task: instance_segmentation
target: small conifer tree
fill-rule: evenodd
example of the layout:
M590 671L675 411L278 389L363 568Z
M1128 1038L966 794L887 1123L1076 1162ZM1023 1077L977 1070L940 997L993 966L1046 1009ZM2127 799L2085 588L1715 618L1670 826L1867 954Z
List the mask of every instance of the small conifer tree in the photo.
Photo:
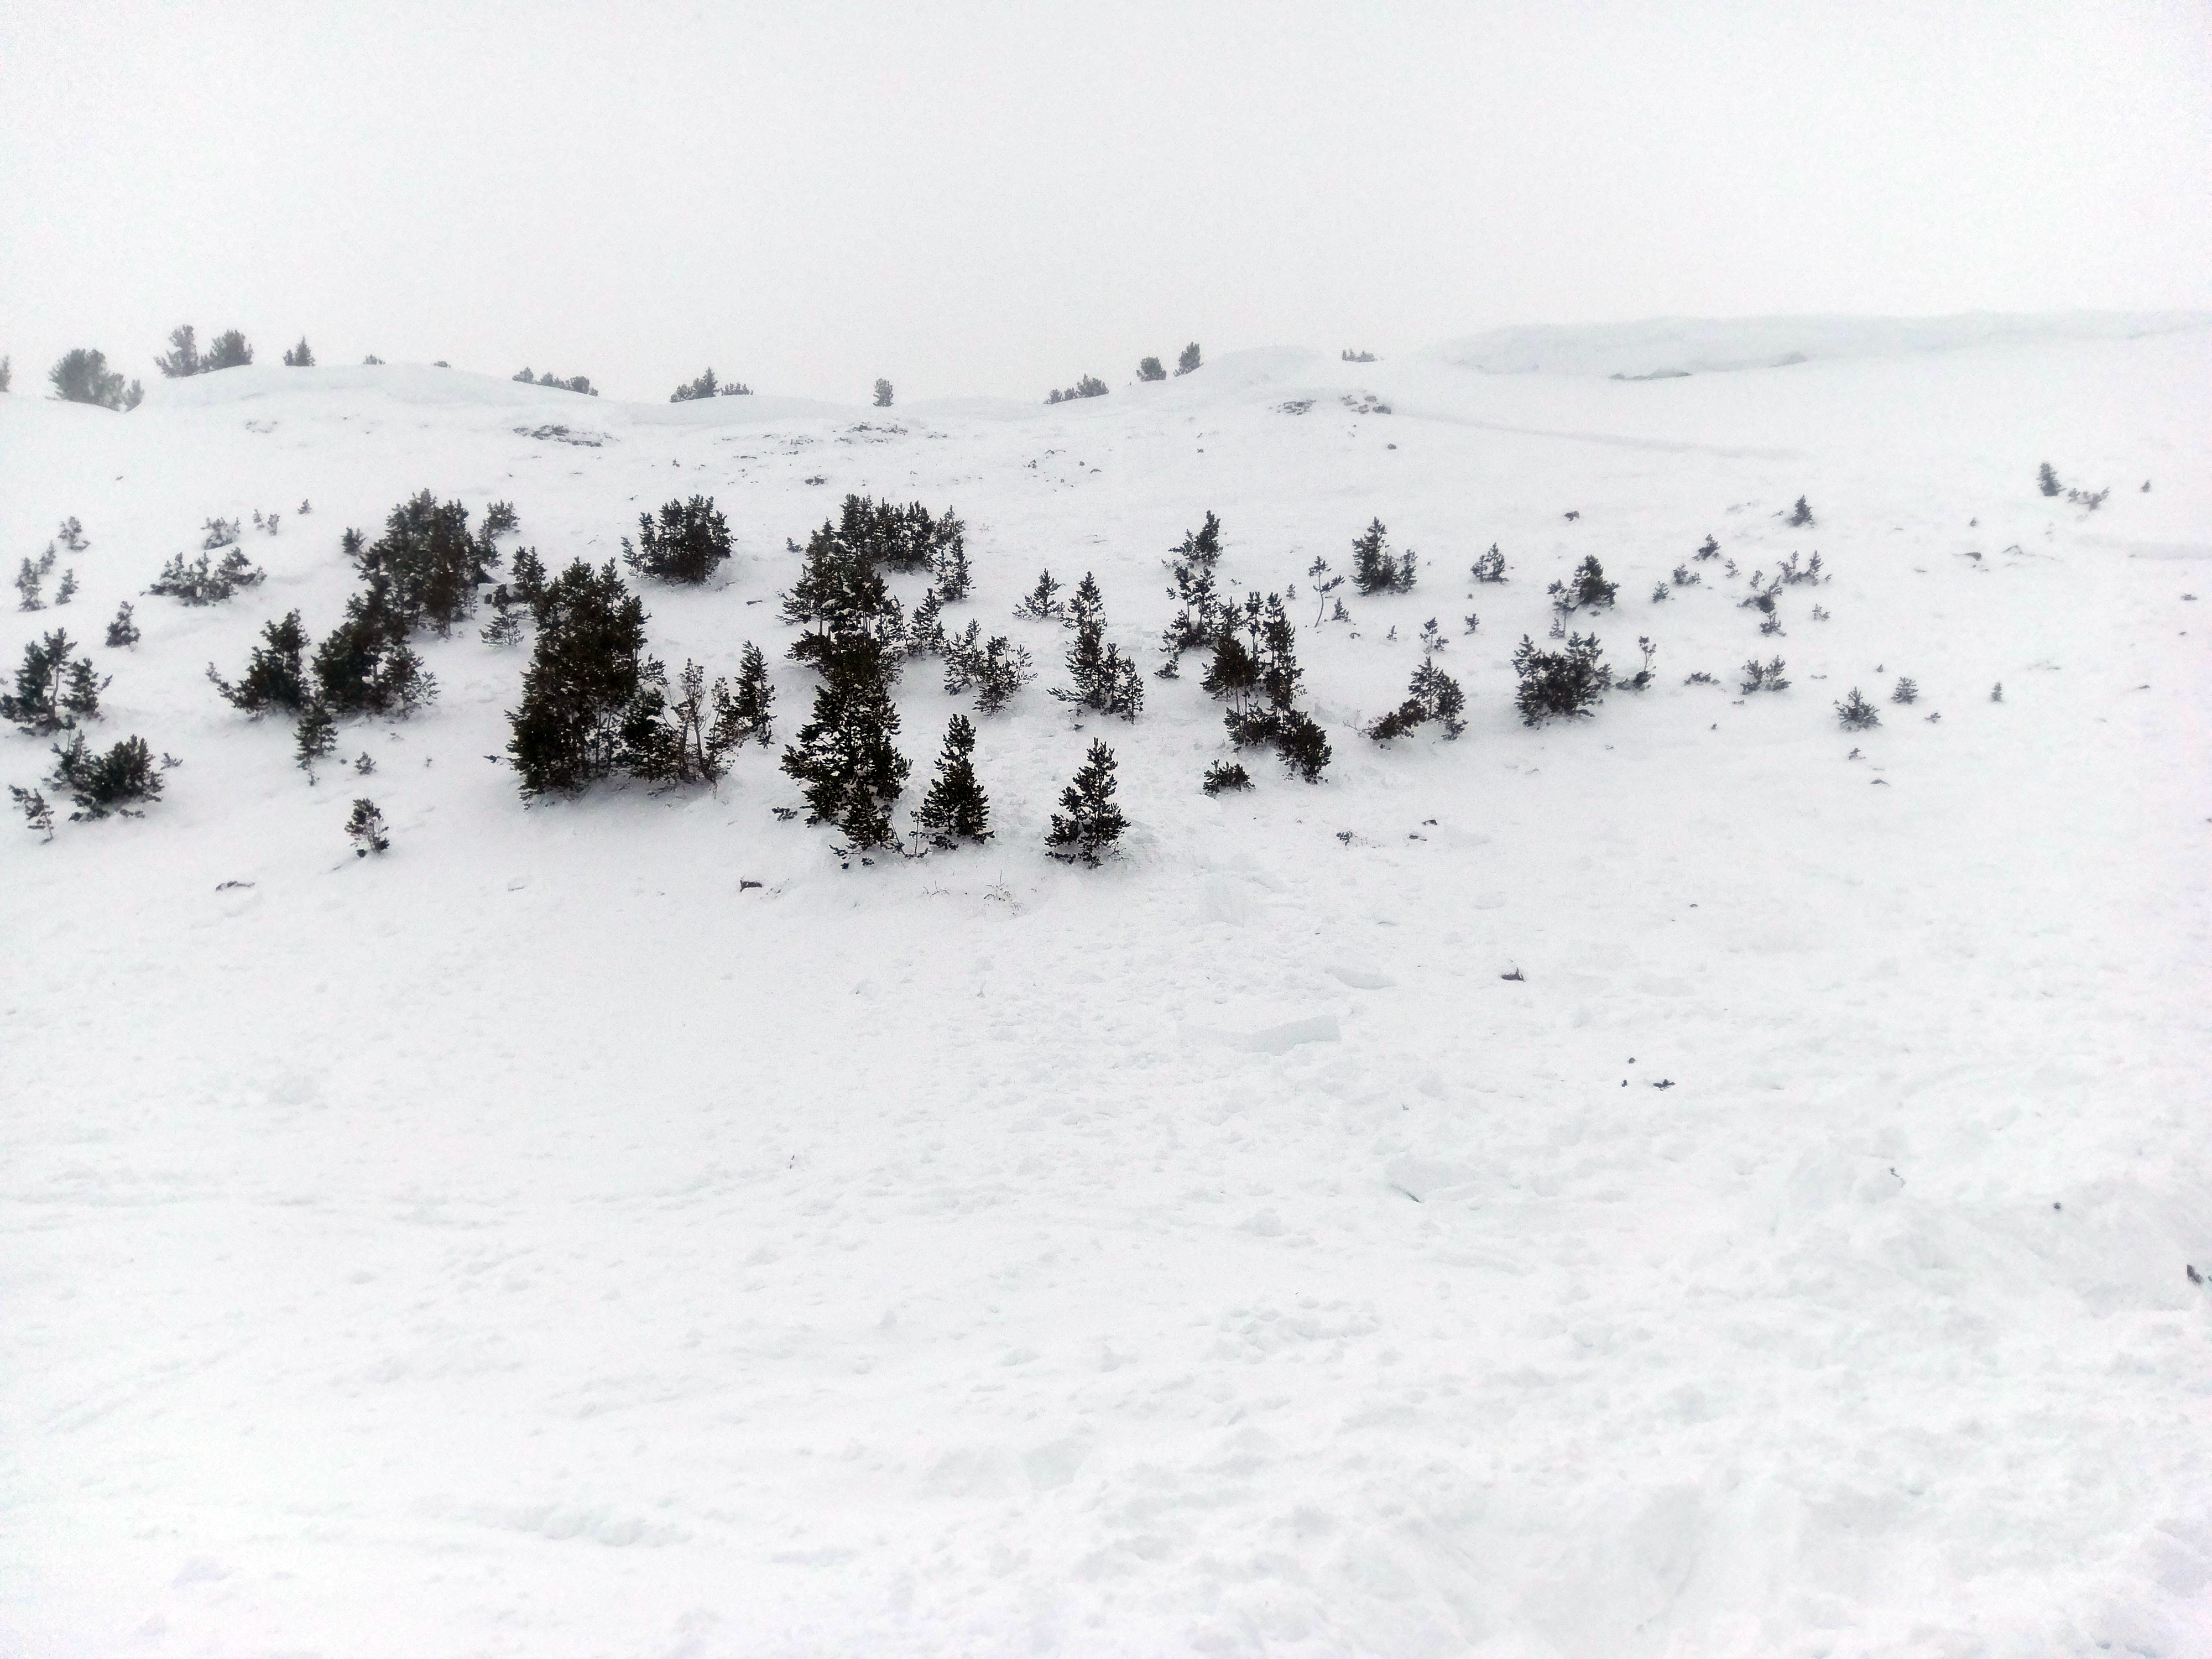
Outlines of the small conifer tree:
M1177 613L1163 635L1161 643L1166 659L1159 672L1163 678L1176 678L1182 653L1194 650L1210 650L1225 626L1227 610L1218 593L1216 568L1222 554L1220 522L1209 510L1200 531L1187 532L1182 544L1171 552L1168 562L1172 580L1167 596L1179 603Z
M13 695L0 694L0 719L16 724L26 734L44 735L74 727L79 720L100 718L99 694L109 682L95 676L88 657L70 658L76 643L60 629L25 644L23 659L16 672Z
M1167 378L1167 373L1158 356L1146 356L1141 360L1138 368L1138 379L1143 382L1161 381Z
M750 741L766 746L773 741L773 708L775 688L769 679L765 657L761 648L749 641L743 647L737 684L726 703L719 699L719 681L716 724L711 740L727 750Z
M535 607L544 597L546 579L544 568L532 548L518 549L513 557L511 586L514 596L526 605Z
M1103 642L1103 599L1094 577L1087 572L1063 621L1076 631L1066 659L1073 686L1054 690L1054 697L1133 722L1141 711L1144 694L1141 677L1134 663L1123 657L1117 647Z
M307 339L303 336L295 346L287 350L283 355L283 364L289 367L313 367L316 360Z
M1062 585L1053 579L1048 568L1042 572L1038 584L1016 607L1014 614L1018 617L1042 622L1062 619L1066 614L1066 603L1057 597L1062 590Z
M1227 792L1249 791L1253 787L1249 775L1241 763L1223 760L1210 764L1203 776L1201 785L1202 792L1211 797Z
M1194 341L1187 345L1179 355L1176 375L1187 374L1201 367L1201 353L1199 343Z
M624 728L637 714L639 696L659 678L659 666L641 658L646 617L641 602L625 588L611 560L598 571L579 560L550 584L537 610L538 630L519 708L508 714L512 735L508 746L526 795L574 791L610 774L625 757Z
M52 809L41 793L37 790L9 786L9 793L18 809L23 813L27 828L34 832L42 833L45 840L50 843L53 838L55 820Z
M893 406L893 386L887 379L879 378L875 380L873 389L873 407L886 408Z
M1614 604L1619 585L1607 580L1600 561L1593 555L1586 556L1568 580L1552 582L1547 590L1556 611L1569 615L1581 608L1611 608Z
M234 685L222 678L211 663L207 669L208 678L233 706L258 716L274 708L297 715L309 701L302 659L308 640L299 612L296 609L280 620L265 624L263 634L264 643L254 649L240 681Z
M1474 580L1479 583L1503 583L1505 580L1505 561L1497 544L1493 543L1488 550L1478 556L1472 566L1471 574Z
M639 544L635 548L628 538L623 539L623 561L635 573L666 580L694 585L704 582L731 554L732 542L726 522L710 497L695 495L687 502L670 501L660 508L658 526L650 515L640 514Z
M1808 504L1807 497L1801 495L1796 501L1786 522L1790 527L1805 527L1813 526L1814 522L1814 515Z
M640 693L626 715L623 733L624 769L649 781L671 784L714 783L727 771L727 757L750 734L734 715L734 702L726 680L716 679L709 690L702 668L688 660L679 674L672 699L661 690L663 677L658 663L647 665Z
M901 727L898 712L890 696L888 665L878 642L862 635L842 640L820 660L824 683L817 689L812 716L783 754L782 769L802 784L813 822L832 823L858 848L890 845L895 839L890 820L890 806L902 791L910 765L892 743Z
M91 404L122 411L135 409L143 398L143 386L136 380L126 383L122 373L108 369L103 353L96 349L76 349L65 354L49 371L49 380L58 400Z
M962 839L984 841L990 837L988 801L975 774L972 760L976 730L964 715L955 714L949 720L935 776L915 818L919 828L940 848L951 848Z
M231 329L216 337L203 362L203 373L251 365L254 356L253 349L240 331Z
M118 811L129 817L141 815L131 810L132 804L156 800L162 792L163 778L144 739L136 735L118 742L102 755L91 752L82 732L77 732L66 748L56 744L55 781L68 790L77 810L71 814L72 822L100 820Z
M354 842L356 857L367 857L372 853L381 854L388 851L390 844L386 822L380 810L371 799L356 798L345 829L346 836Z
M173 331L169 337L172 351L155 359L157 368L166 378L182 378L195 375L201 372L202 363L197 346L195 330L192 325L184 323Z
M307 773L311 785L314 781L313 769L315 763L334 752L337 742L336 723L329 705L319 697L308 702L295 727L295 764Z
M1093 740L1084 763L1060 796L1061 811L1054 812L1046 841L1052 857L1097 867L1102 854L1112 852L1127 826L1127 819L1113 799L1115 790L1115 757L1103 741Z
M484 643L503 647L519 642L521 636L521 613L514 605L506 583L495 586L490 597L491 617L478 632Z
M53 545L50 543L47 550L36 560L27 556L22 559L15 584L19 594L19 609L27 612L46 609L43 595L43 580L52 569L55 561Z
M1567 635L1565 647L1559 652L1540 652L1525 634L1512 659L1519 681L1515 702L1525 725L1533 726L1552 718L1573 718L1590 714L1612 683L1611 669L1601 662L1601 649L1595 635Z
M2039 487L2042 495L2047 497L2054 497L2062 493L2063 486L2051 464L2046 461L2041 464L2039 471Z
M1386 530L1378 517L1353 544L1353 580L1362 594L1410 592L1417 577L1417 556L1410 549L1400 558L1393 558L1387 550Z
M1848 729L1868 729L1880 725L1879 714L1875 706L1866 701L1857 688L1853 688L1844 700L1837 702L1834 705L1841 723Z
M197 607L227 602L241 588L257 585L265 579L265 571L253 565L241 549L231 545L218 562L210 551L203 551L197 559L188 563L182 553L173 555L146 591L149 595L175 598L188 606Z
M141 638L141 633L134 620L131 603L126 600L120 604L116 616L107 626L106 643L110 649L134 647Z
M1466 696L1457 682L1434 664L1433 658L1426 658L1412 676L1406 701L1369 728L1368 735L1379 742L1389 742L1433 720L1441 723L1448 738L1455 738L1465 731L1465 723L1460 717L1466 707Z
M945 665L945 688L949 695L964 695L973 689L979 714L997 714L1021 688L1034 679L1035 672L1029 651L1000 635L981 641L979 624L972 620L963 635L947 635L943 653Z
M1778 655L1762 665L1756 659L1747 659L1744 666L1741 690L1747 696L1759 691L1778 692L1788 689L1791 682L1785 677L1786 662Z

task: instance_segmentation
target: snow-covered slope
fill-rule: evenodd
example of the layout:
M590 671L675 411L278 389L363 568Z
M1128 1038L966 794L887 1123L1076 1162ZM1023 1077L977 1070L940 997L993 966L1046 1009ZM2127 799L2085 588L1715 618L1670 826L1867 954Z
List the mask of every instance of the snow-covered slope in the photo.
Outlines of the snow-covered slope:
M1639 384L1261 352L1071 406L832 410L765 397L639 408L440 369L249 369L156 386L132 416L0 398L0 550L13 563L80 516L75 603L0 626L3 657L61 623L112 677L98 738L138 732L182 762L147 817L0 837L0 1650L13 1654L808 1655L2172 1656L2212 1651L2208 1340L2207 942L2212 340L2202 329L2131 339L2039 338ZM443 696L415 721L343 731L374 773L296 771L285 726L246 720L207 685L287 609L327 630L349 589L337 539L424 487L480 508L508 498L546 562L611 557L641 510L711 493L741 550L708 591L647 590L655 653L731 673L746 640L769 647L787 736L810 696L773 615L799 539L850 490L958 510L979 579L969 614L1027 641L1048 672L981 733L1000 836L988 849L843 868L761 750L711 795L617 788L526 809L500 755L526 656L464 635L421 644ZM1115 639L1152 660L1169 548L1212 509L1243 586L1298 590L1301 660L1337 760L1311 788L1257 763L1252 795L1203 797L1222 726L1194 678L1152 682L1140 722L1077 723L1048 696L1065 636L1008 614L1040 569L1098 575ZM1591 554L1621 586L1594 625L1620 669L1652 641L1657 684L1579 724L1527 730L1512 713L1511 647L1548 626L1545 585ZM137 596L138 647L100 649L104 622L210 518L259 510L266 585L205 611ZM1049 863L1039 843L1060 787L1102 733L1120 754L1127 855L1095 873ZM1378 518L1420 556L1419 587L1317 629L1307 569ZM1466 736L1376 746L1356 729L1401 699L1431 616L1472 700ZM919 787L955 702L916 669L898 693ZM1753 573L1818 550L1830 580L1784 590L1778 639L1742 605ZM390 856L357 861L340 830L357 793L392 822ZM2094 513L2035 492L2041 461L2108 498ZM7 732L0 782L36 782L46 745ZM1831 705L1856 686L1881 704L1878 729L1844 732ZM1789 690L1741 696L1736 670L1782 655ZM1475 588L1469 562L1495 542L1511 580Z
M1447 362L1490 373L1538 373L1656 379L1690 374L1791 366L1806 362L1901 356L1970 349L2045 344L2055 341L2121 340L2200 331L2212 325L2212 317L2202 313L2080 313L2029 315L1975 313L1930 318L1787 316L1741 319L1652 319L1612 325L1521 325L1492 331L1438 346L1434 354Z

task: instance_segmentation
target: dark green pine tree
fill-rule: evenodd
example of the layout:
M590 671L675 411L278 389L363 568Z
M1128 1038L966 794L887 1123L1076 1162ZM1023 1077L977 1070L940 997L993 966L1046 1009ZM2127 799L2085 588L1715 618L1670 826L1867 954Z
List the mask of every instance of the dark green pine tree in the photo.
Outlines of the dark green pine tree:
M892 844L890 806L902 791L910 767L892 743L900 728L899 714L890 694L888 667L881 645L866 634L836 639L817 659L825 683L817 690L813 714L782 757L781 769L802 785L813 821L834 824L858 848Z
M598 571L579 560L550 584L538 608L538 627L520 708L508 714L513 735L508 747L526 794L574 790L609 774L624 755L624 727L638 712L634 707L643 692L665 678L658 664L641 660L647 617L641 600L629 592L611 560Z
M1115 790L1115 757L1103 741L1093 740L1084 765L1060 795L1061 811L1054 812L1046 840L1051 856L1097 867L1103 854L1112 851L1127 826L1127 819L1112 799Z
M974 726L964 715L955 714L949 721L936 774L915 821L937 847L950 849L963 838L981 842L990 838L988 801L975 774L972 759L976 734Z
M22 663L16 671L15 694L0 696L0 719L16 723L27 734L45 735L75 726L78 720L99 718L98 694L107 682L94 676L88 657L79 657L72 663L68 654L75 647L64 630L58 629L25 645Z
M313 769L317 762L326 758L335 750L337 740L335 720L329 706L319 697L309 703L302 714L295 729L295 763L307 774L311 785L314 780Z
M1226 624L1225 607L1218 596L1215 568L1221 556L1221 527L1217 516L1209 510L1201 530L1188 533L1168 560L1173 580L1167 595L1179 604L1178 612L1162 636L1162 647L1167 659L1159 671L1163 678L1176 678L1182 654L1189 650L1210 650Z
M759 647L747 641L741 653L739 674L734 691L725 696L724 682L716 682L715 722L710 741L726 750L732 750L750 740L766 747L772 740L775 688L769 679L764 654Z
M307 703L307 678L302 660L307 641L300 611L295 610L280 620L265 624L263 633L264 643L254 648L245 672L235 685L223 679L210 664L207 676L232 706L258 715L274 708L297 714Z

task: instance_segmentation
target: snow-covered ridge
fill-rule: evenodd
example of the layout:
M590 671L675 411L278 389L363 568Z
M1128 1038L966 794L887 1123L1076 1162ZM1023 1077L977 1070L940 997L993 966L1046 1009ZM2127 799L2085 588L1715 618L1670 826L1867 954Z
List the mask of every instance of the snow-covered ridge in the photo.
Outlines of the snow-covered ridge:
M1940 317L1785 316L1735 319L1659 318L1606 324L1519 325L1494 330L1437 345L1427 354L1449 363L1491 374L1535 374L1646 378L1789 366L1808 362L1911 356L1993 346L2124 339L2212 327L2212 313L2185 312L2130 313L2078 312L2036 315L1978 313Z

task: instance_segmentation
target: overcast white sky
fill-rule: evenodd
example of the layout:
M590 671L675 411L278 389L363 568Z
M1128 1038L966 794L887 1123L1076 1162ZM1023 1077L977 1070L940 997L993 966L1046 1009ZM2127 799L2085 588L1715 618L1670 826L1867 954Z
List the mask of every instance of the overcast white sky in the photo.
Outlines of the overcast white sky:
M0 8L0 343L26 392L64 348L85 343L143 377L175 323L243 327L268 361L304 332L325 362L450 359L458 368L588 374L612 395L656 398L707 364L763 390L860 400L879 374L908 398L975 392L1033 398L1089 372L1121 385L1143 354L1285 343L1398 351L1504 323L1784 313L2212 307L2212 5L2196 3L1577 3L1159 5L379 3L252 5L8 0Z

